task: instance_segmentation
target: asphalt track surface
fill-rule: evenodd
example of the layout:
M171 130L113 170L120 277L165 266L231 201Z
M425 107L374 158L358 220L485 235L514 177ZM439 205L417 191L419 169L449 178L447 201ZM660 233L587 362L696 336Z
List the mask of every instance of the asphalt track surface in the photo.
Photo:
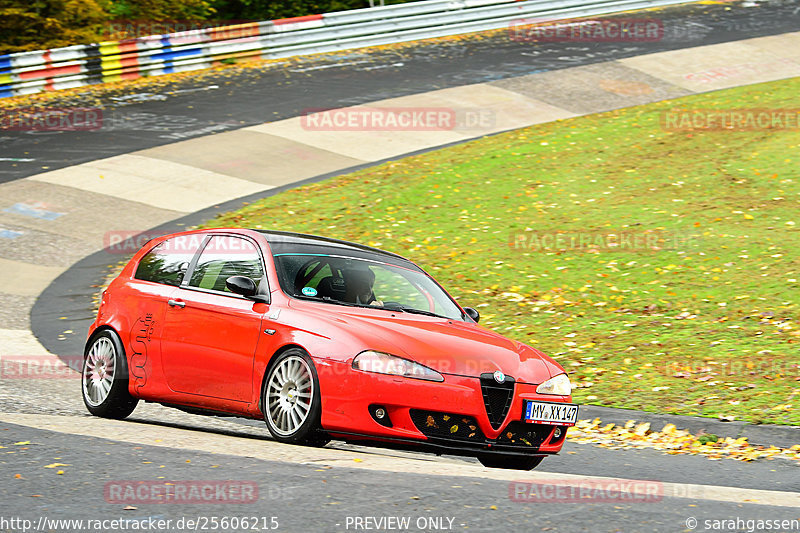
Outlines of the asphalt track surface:
M8 479L0 487L3 509L0 516L29 519L35 524L41 519L89 519L173 520L171 531L178 531L177 520L207 517L277 517L277 529L262 528L258 531L334 532L368 530L355 527L355 518L409 517L410 528L370 527L380 531L516 531L669 532L714 531L704 527L706 520L790 520L798 518L798 509L766 505L745 505L687 498L662 497L649 501L627 501L588 503L538 503L514 501L508 491L513 482L469 477L451 477L362 470L316 463L291 463L138 445L97 438L50 433L2 423L0 430L4 440L30 441L30 445L18 446L11 465L2 465L6 479L21 471L23 477ZM249 504L118 504L105 501L111 494L106 484L152 479L160 475L165 480L228 480L258 484L258 502ZM665 465L677 477L697 481L691 471L699 466L691 462ZM601 459L591 447L585 447L587 457L569 456L592 470L592 461ZM63 463L63 475L42 467L55 462ZM690 518L700 521L695 530L686 525ZM638 460L652 459L655 454L644 453ZM519 481L531 478L526 473L519 473ZM546 474L539 482L548 483Z
M772 1L761 2L696 4L618 15L622 18L659 19L665 31L661 41L595 43L538 43L511 39L508 31L498 31L492 36L454 39L369 50L356 50L298 60L288 60L253 68L232 68L164 83L136 92L122 90L103 93L87 89L84 94L48 104L53 107L84 105L103 109L104 127L98 131L46 132L3 132L0 136L0 183L42 172L203 135L297 116L309 109L336 108L389 98L620 59L639 55L784 33L800 30L800 5L795 1Z
M738 504L688 492L686 497L666 496L653 502L520 503L509 498L509 483L484 469L477 471L473 460L405 453L333 443L328 448L348 454L345 462L307 461L305 450L280 446L288 460L274 461L264 425L256 421L228 420L232 429L216 430L205 423L207 419L160 408L180 415L181 423L147 424L149 406L142 406L131 418L145 436L155 428L166 437L181 428L192 430L200 442L218 433L231 439L214 450L189 444L173 448L126 441L111 428L92 435L49 430L0 421L0 499L0 517L101 519L192 518L199 516L240 516L278 517L278 531L356 531L354 517L410 516L413 526L419 518L443 518L444 531L712 531L753 530L746 520L800 519L799 506L776 506L754 493ZM86 102L104 107L108 127L100 132L70 132L46 134L3 133L1 158L27 158L34 162L1 161L3 182L78 163L211 133L294 116L309 108L340 107L397 96L628 57L646 53L800 30L797 3L765 3L755 7L721 4L685 6L646 14L664 19L665 28L695 27L694 37L654 43L608 44L539 44L512 42L504 35L368 52L358 51L259 68L229 69L134 93L87 94L66 100L65 105ZM548 481L548 475L589 475L674 483L800 493L800 466L781 460L746 463L689 456L670 456L654 450L611 450L568 442L561 456L548 458L533 474L519 472L509 479ZM109 480L251 480L259 486L259 502L251 505L168 505L107 503L102 489ZM356 468L377 458L408 458L434 469L439 463L456 465L450 476ZM67 409L76 433L96 419L81 419L78 404ZM740 519L741 527L705 528L705 519ZM249 453L248 440L265 445L265 453ZM21 527L9 527L0 520L0 530L21 531ZM42 391L42 408L46 410L47 392ZM209 212L191 216L199 222ZM69 466L44 468L57 462ZM76 530L52 525L53 530ZM67 396L55 387L59 399ZM436 529L409 527L409 531Z

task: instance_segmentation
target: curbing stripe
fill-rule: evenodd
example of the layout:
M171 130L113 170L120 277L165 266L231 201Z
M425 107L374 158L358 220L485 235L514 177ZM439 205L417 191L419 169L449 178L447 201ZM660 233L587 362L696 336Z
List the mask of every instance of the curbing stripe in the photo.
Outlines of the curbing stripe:
M2 292L20 296L35 296L41 294L44 290L64 269L61 267L49 267L18 261L0 258L0 279L8 281L3 287Z
M142 155L126 154L33 176L25 179L81 189L127 200L134 198L140 202L154 207L187 213L199 210L219 202L262 191L271 187L182 164L151 158Z

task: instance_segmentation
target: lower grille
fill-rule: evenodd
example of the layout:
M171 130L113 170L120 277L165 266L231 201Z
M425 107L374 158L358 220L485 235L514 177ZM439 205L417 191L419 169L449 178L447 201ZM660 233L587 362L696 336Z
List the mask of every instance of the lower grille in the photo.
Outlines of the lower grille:
M555 426L542 424L534 424L515 421L508 424L498 438L496 442L498 446L506 446L534 448L537 449L547 438L551 433Z
M526 423L519 421L512 421L504 429L497 439L487 439L479 427L474 417L425 410L411 409L410 416L413 422L420 432L428 438L430 442L448 445L462 446L466 449L486 449L500 452L505 451L512 453L538 451L541 444L548 438L555 426Z
M410 414L412 420L416 426L427 438L443 438L468 442L483 443L486 439L473 417L430 411L411 409Z
M507 375L503 383L498 383L494 378L493 374L482 374L480 380L483 397L488 418L493 429L499 429L506 417L511 406L514 395L515 380Z

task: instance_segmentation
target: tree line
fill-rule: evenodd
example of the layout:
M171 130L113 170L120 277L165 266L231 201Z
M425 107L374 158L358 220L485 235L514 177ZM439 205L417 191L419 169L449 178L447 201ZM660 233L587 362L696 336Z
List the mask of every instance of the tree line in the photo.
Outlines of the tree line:
M0 54L114 40L235 23L269 20L329 12L370 7L370 0L96 0L0 0ZM386 4L402 3L410 0L385 0Z

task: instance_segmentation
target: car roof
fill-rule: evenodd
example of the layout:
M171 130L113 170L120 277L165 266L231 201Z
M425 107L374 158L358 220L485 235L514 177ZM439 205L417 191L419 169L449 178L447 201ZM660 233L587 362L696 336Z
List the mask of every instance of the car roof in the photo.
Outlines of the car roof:
M319 236L306 234L271 230L253 230L263 235L269 243L294 244L319 245L325 245L345 250L364 251L370 252L394 258L413 264L411 261L399 255L376 248L347 241Z

